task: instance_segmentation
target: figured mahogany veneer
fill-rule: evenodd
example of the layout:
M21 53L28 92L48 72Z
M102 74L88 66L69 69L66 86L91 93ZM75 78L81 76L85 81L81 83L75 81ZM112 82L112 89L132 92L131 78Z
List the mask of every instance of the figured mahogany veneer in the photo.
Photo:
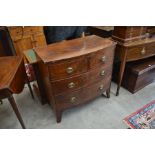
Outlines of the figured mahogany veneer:
M60 122L62 113L66 109L71 108L75 106L80 105L89 101L102 94L106 91L108 97L110 97L110 88L112 69L114 55L114 51L116 43L108 39L104 39L93 35L86 37L49 45L46 47L40 48L36 48L35 51L37 55L41 60L39 63L39 68L41 75L44 89L46 98L48 102L50 102L56 114L57 122Z
M1 57L0 60L0 78L1 76L0 83L0 90L5 89L3 88L8 89L10 90L10 92L19 93L21 92L24 86L26 74L25 73L25 69L23 63L23 59L19 58L21 57L16 57L12 56L14 57ZM18 86L16 86L17 84L18 82Z
M109 88L109 84L111 80L110 78L105 78L107 79L104 79L100 81L98 81L93 84L86 87L82 87L82 88L67 94L65 93L62 94L55 97L55 101L57 105L57 106L61 107L61 110L65 110L66 108L70 108L84 103L93 99L100 95ZM73 101L71 100L75 99L75 101Z
M68 78L60 80L58 80L51 82L53 88L56 88L53 91L54 94L56 95L60 93L67 92L67 93L72 92L72 91L80 88L84 86L86 86L92 84L96 81L97 81L108 78L111 74L111 72L112 68L111 68L112 64L110 64L111 66L109 66L105 68L106 67L100 67L102 68L92 70L89 72L83 73L85 74L75 76ZM103 71L104 71L104 75L102 78L101 73Z

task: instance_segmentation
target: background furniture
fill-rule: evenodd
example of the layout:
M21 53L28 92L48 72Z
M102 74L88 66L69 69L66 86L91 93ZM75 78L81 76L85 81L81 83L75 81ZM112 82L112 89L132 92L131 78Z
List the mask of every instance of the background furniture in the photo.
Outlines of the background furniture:
M11 36L13 43L14 46L16 51L16 54L20 56L23 55L23 51L37 47L41 47L46 45L46 40L44 35L43 28L42 26L10 26L12 27L8 27L9 32Z
M124 43L131 42L142 39L147 37L146 31L147 33L147 27L141 26L115 26L114 28L112 37L113 39L118 41L119 42Z
M112 36L112 32L114 28L113 26L88 26L87 31L87 33L93 35L91 34L97 35L101 37L107 38Z
M39 63L39 69L41 73L41 77L47 100L52 106L56 114L57 122L61 121L62 112L66 109L74 107L82 104L88 101L93 99L102 94L106 91L107 97L110 97L110 89L112 69L113 64L114 50L116 44L112 41L108 39L104 39L96 36L89 36L86 37L49 45L43 48L36 48L35 51L37 55L41 60Z
M155 38L149 38L149 36L147 33L147 27L134 27L131 26L127 27L115 27L114 29L113 36L113 40L117 41L117 44L115 52L115 60L121 61L120 62L120 68L118 72L119 72L117 79L117 83L118 83L116 95L119 95L119 91L124 73L125 67L127 62L136 61L142 59L143 59L154 56L155 54Z
M16 55L16 54L12 41L9 33L6 27L2 26L0 26L0 57L3 56L9 56Z
M13 94L19 94L23 90L25 83L27 80L26 71L25 73L24 63L22 58L18 56L12 56L8 57L0 57L0 79L1 77L0 84L0 99L2 102L2 99L8 98L9 101L20 123L23 129L25 126L22 118L20 113L18 109L15 101L13 97ZM28 82L28 85L31 92L32 93L31 87L30 86ZM31 94L32 96L33 98L33 94Z
M155 58L153 57L149 57L151 58L144 59L137 61L128 62L126 65L123 78L122 81L122 86L132 93L134 93L140 90L151 83L155 80ZM117 74L118 72L119 64L114 66L113 79L115 82L116 80Z

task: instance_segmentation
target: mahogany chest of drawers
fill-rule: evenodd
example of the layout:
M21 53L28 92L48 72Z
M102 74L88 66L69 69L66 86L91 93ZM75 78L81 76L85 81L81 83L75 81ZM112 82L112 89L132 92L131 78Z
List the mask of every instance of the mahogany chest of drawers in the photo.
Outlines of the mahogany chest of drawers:
M47 100L52 106L56 114L57 122L60 122L62 113L66 109L71 108L85 103L106 92L108 98L109 96L112 71L113 61L114 55L114 51L116 43L108 39L104 39L94 35L86 37L75 39L49 45L43 48L36 48L35 51L37 55L41 60L39 63L39 68L41 75L44 89L46 94Z

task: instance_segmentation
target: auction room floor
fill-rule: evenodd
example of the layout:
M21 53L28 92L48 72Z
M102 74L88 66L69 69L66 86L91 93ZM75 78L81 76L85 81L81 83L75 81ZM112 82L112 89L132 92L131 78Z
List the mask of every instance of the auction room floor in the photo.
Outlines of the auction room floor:
M151 84L143 89L134 94L132 94L123 88L121 88L119 96L115 96L116 84L112 83L111 93L111 97L112 98L108 99L104 97L100 97L96 99L89 104L68 110L63 113L62 119L61 123L57 124L56 121L55 116L51 108L48 104L42 105L35 96L35 101L31 97L28 88L25 88L23 92L19 95L15 95L15 98L22 116L27 128L32 129L46 129L50 128L52 129L56 128L67 129L100 129L113 129L128 128L122 121L124 117L130 114L140 108L144 105L155 99L155 83ZM7 128L12 129L21 128L21 127L10 105L6 99L0 107L0 128L6 129Z

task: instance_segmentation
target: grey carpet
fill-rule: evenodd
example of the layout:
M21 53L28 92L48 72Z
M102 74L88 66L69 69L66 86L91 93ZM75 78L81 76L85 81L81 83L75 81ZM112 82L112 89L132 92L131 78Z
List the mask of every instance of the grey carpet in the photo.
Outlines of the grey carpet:
M143 89L134 94L132 94L123 88L121 88L119 97L115 96L116 84L112 82L111 95L110 99L103 97L98 98L86 105L71 109L64 112L62 118L62 122L58 124L56 123L55 116L52 110L49 105L41 105L37 98L34 101L31 97L28 88L26 87L23 92L19 95L15 95L15 98L27 128L32 129L90 129L119 129L128 128L122 121L124 117L130 114L143 106L151 101L155 99L155 82L149 85ZM4 104L0 106L0 128L7 129L12 129L21 128L21 127L10 105L7 100L4 100Z

